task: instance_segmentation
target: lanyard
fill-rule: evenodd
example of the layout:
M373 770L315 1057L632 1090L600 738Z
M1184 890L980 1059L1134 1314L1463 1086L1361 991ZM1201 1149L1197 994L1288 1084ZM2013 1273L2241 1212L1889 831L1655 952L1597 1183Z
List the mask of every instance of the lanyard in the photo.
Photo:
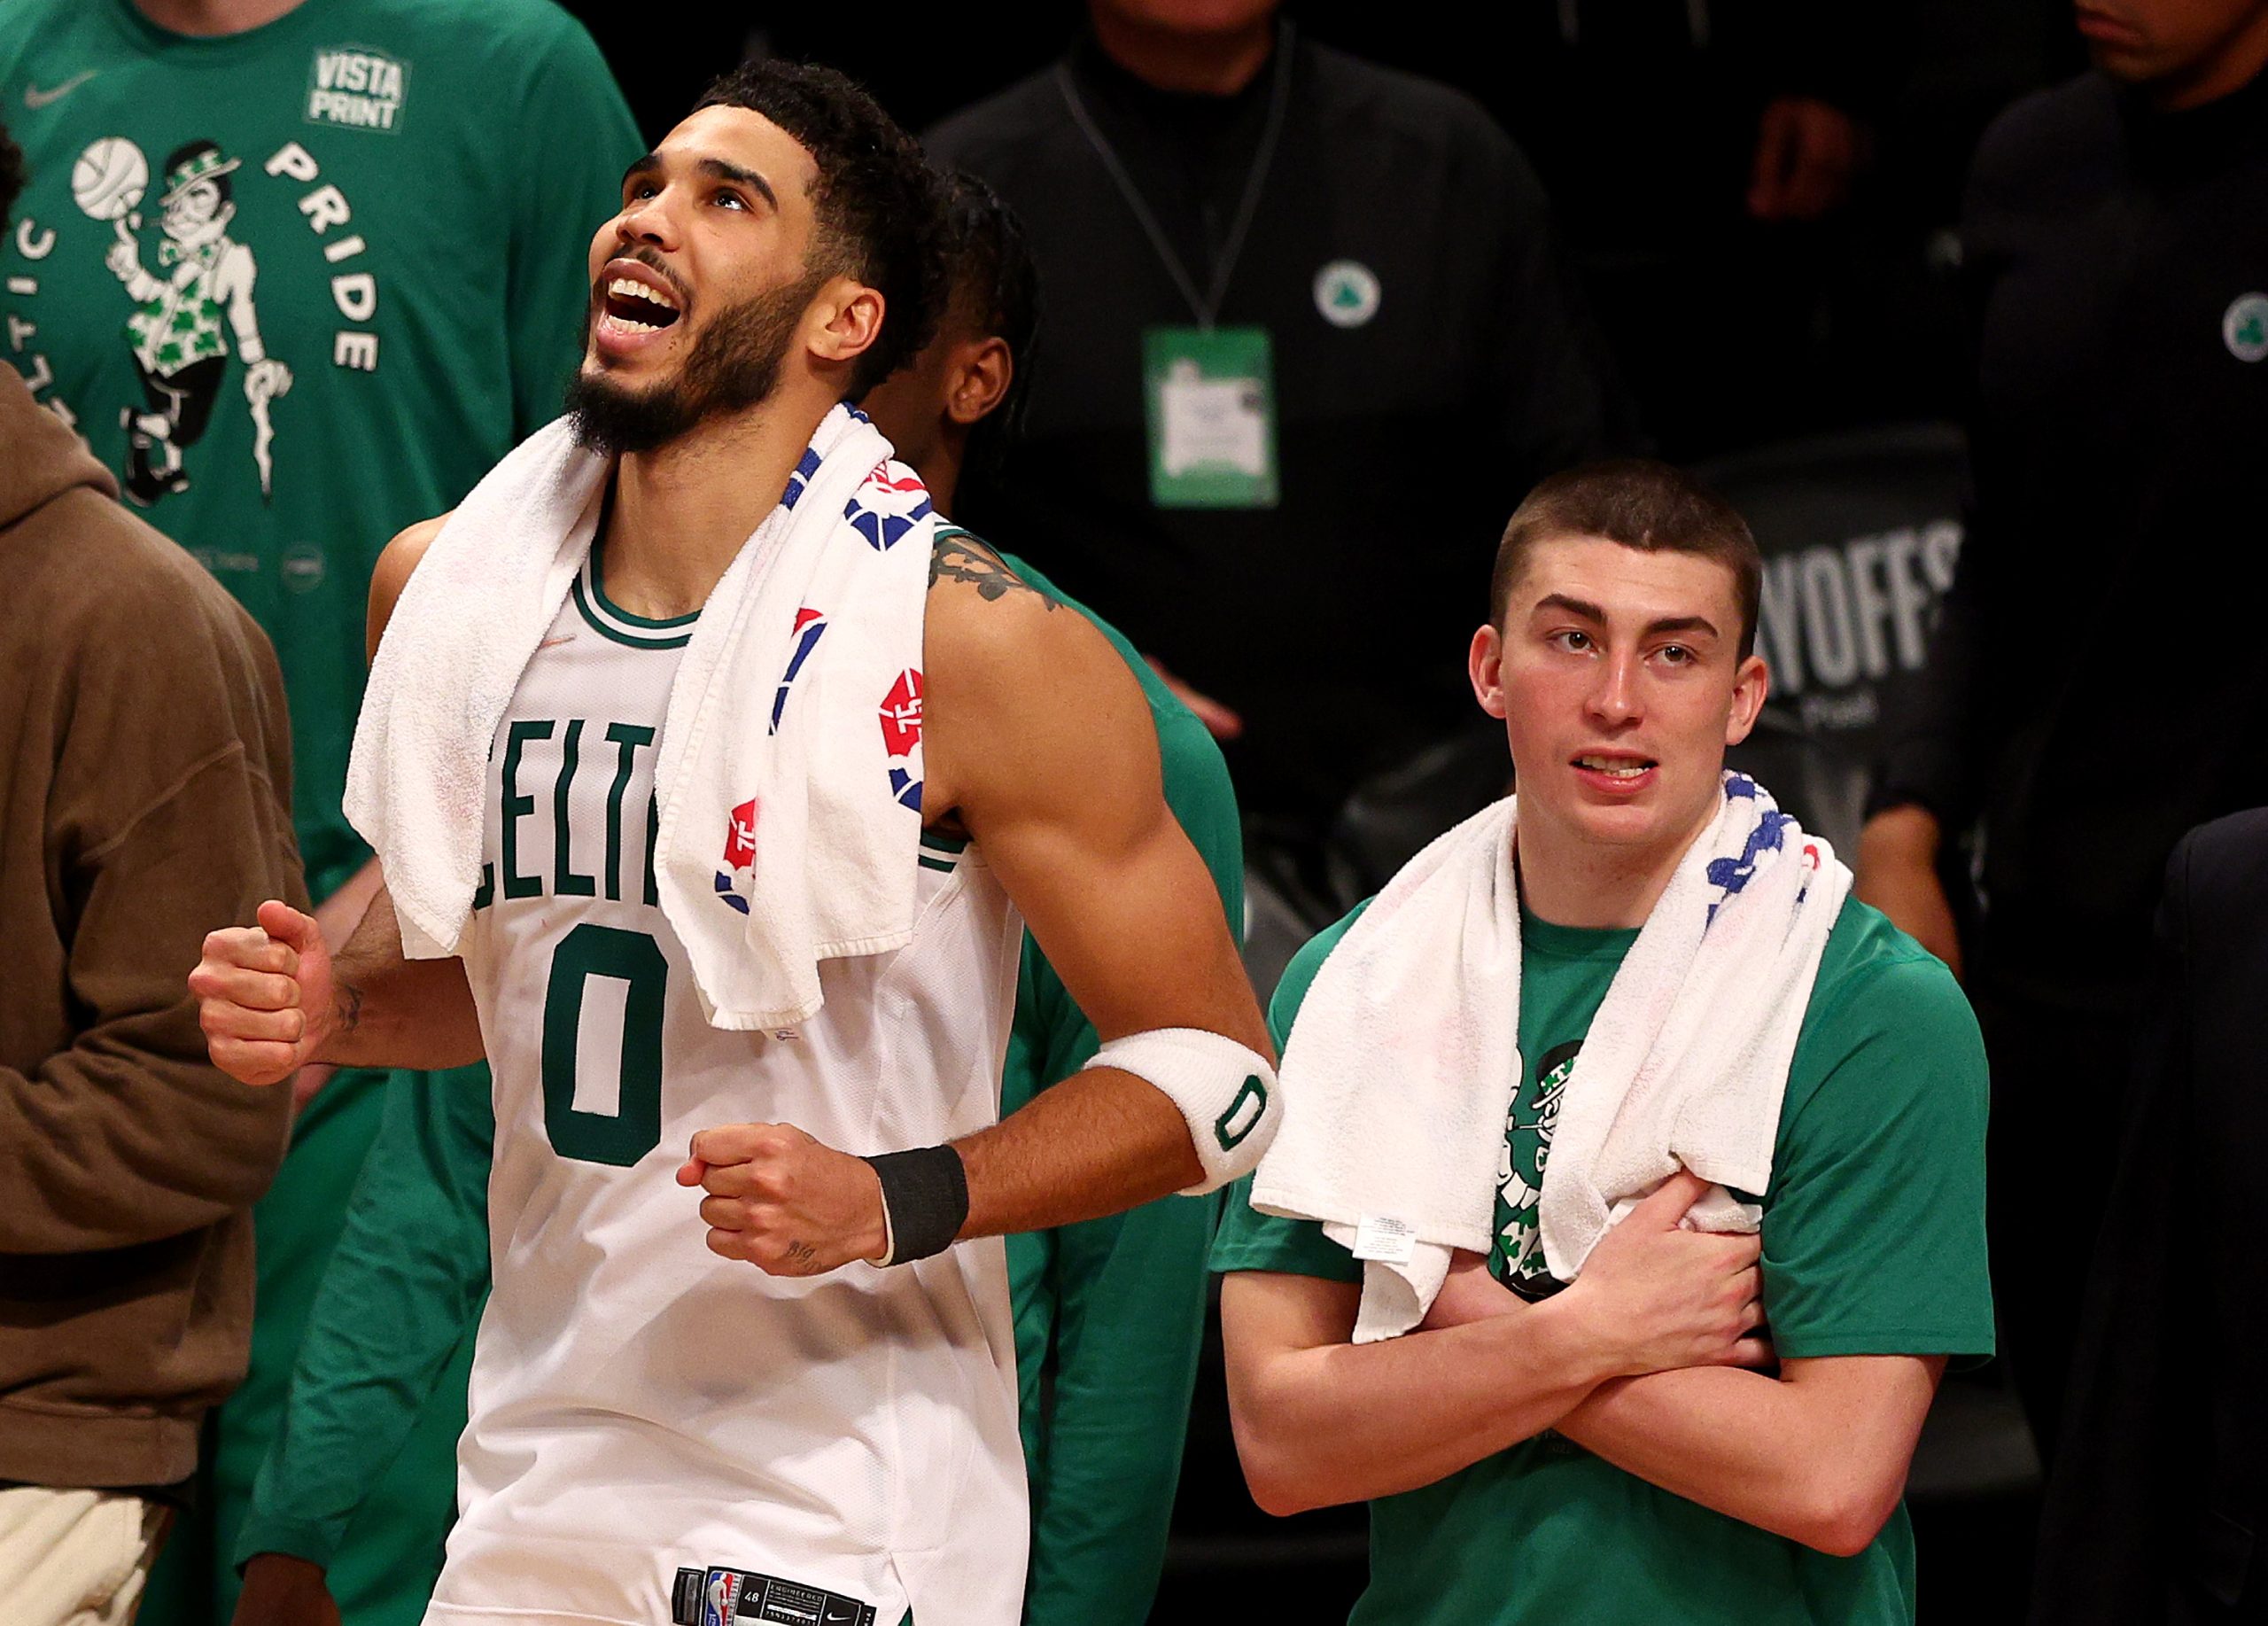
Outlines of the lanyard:
M1286 22L1278 35L1276 51L1278 58L1263 131L1232 227L1216 262L1209 290L1202 296L1113 146L1092 120L1065 64L1058 63L1054 75L1061 95L1074 120L1124 198L1161 262L1202 328L1213 327L1256 208L1277 147L1287 105L1291 65L1291 27Z

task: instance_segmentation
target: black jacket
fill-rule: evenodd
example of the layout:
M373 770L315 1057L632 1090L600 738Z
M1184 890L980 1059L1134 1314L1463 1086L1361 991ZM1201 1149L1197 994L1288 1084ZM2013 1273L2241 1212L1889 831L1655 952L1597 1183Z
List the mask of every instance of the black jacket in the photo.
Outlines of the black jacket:
M1982 813L1987 922L1971 961L1982 982L2000 993L2092 1008L2129 1007L2138 986L2161 867L2178 836L2198 822L2268 800L2268 663L2260 658L2255 602L2231 584L2257 569L2268 518L2261 448L2268 446L2268 77L2202 109L2163 114L2094 74L2023 101L1992 127L1977 159L1962 236L1982 324L1973 420L1974 518L1931 653L1927 692L1881 767L1876 805L1919 801L1955 829Z
M1625 406L1561 260L1541 191L1518 151L1475 104L1456 91L1286 35L1291 70L1282 134L1218 315L1221 325L1264 327L1272 339L1281 498L1272 510L1158 508L1150 502L1144 401L1144 331L1197 321L1071 110L1053 67L948 121L927 138L933 157L983 175L1021 216L1040 273L1043 317L1024 436L997 483L969 494L969 518L1122 626L1138 647L1247 717L1247 736L1227 748L1242 800L1268 813L1325 820L1353 782L1476 715L1464 675L1465 646L1485 614L1488 571L1504 521L1538 477L1635 441ZM1169 95L1139 82L1087 42L1063 69L1200 287L1226 239L1265 126L1276 63L1232 98ZM1342 327L1319 308L1323 272L1351 261L1376 277L1375 315Z
M2268 980L2268 808L2219 820L2185 836L2169 864L2123 1148L2107 1189L2098 1170L2069 1170L2074 1218L2098 1209L2102 1221L2054 1474L2047 1490L2031 1619L2037 1626L2192 1626L2257 1620L2268 1614L2268 1565L2256 1539L2268 1509L2268 1389L2260 1352L2268 1348L2268 1252L2261 1242L2262 1167L2268 1164L2268 1026L2260 1017Z

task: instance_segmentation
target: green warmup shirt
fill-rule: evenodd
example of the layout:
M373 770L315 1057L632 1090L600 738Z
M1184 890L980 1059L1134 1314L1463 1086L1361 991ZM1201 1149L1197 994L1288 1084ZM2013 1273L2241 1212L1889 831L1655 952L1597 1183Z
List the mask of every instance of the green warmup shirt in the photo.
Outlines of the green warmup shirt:
M343 1572L379 1533L367 1489L412 1430L461 1431L473 1333L489 1281L486 1191L495 1129L488 1089L399 1075L388 1090L384 1115L309 1322L284 1414L234 1548L237 1564L263 1551L292 1554ZM1106 1219L1007 1239L1025 1436L1033 1498L1034 1544L1026 1618L1037 1626L1130 1626L1146 1620L1161 1569L1204 1319L1206 1260L1220 1209L1216 1200L1173 1197ZM1242 862L1238 815L1224 763L1208 735L1114 630L1097 619L1141 681L1158 730L1168 802L1213 874L1231 921L1242 914ZM1096 1035L1028 937L1003 1081L1004 1113L1082 1065L1098 1048ZM348 1614L346 1626L413 1626L436 1579L454 1485L452 1462L429 1465L418 1517L431 1538L386 1608ZM1014 558L1010 567L1046 591L1045 578Z
M45 404L78 427L147 519L196 556L252 613L276 647L292 712L297 834L315 898L331 893L369 856L339 811L346 766L362 686L365 600L374 560L395 532L449 508L528 431L557 415L588 294L587 247L643 144L601 57L583 28L548 0L307 0L268 25L226 36L192 39L155 27L128 0L8 0L0 5L0 107L31 173L0 251L0 350ZM145 1597L141 1626L203 1626L229 1619L237 1587L225 1556L272 1428L307 1311L380 1111L384 1075L348 1072L333 1078L296 1123L291 1154L257 1212L258 1306L248 1377L214 1420L195 1511L179 1521ZM444 1527L416 1517L408 1493L452 1459L453 1432L420 1426L393 1472L364 1487L378 1538L335 1577L349 1619L387 1606L401 1567L383 1542L420 1555Z
M0 9L0 105L31 173L0 257L0 335L36 397L74 422L155 526L191 550L251 611L276 645L293 712L297 824L312 894L322 899L368 856L338 808L362 681L365 598L377 553L398 530L449 508L526 432L558 415L588 298L587 245L619 202L621 173L642 149L626 107L588 35L548 0L307 0L270 24L226 37L189 38L157 27L128 0L12 0Z
M1770 1191L1740 1194L1764 1206L1764 1306L1783 1358L1879 1354L1984 1355L1994 1348L1985 1249L1983 1165L1988 1075L1977 1023L1947 969L1873 909L1852 899L1832 930L1794 1055L1775 1144ZM1760 1626L1908 1626L1915 1611L1915 1544L1903 1505L1865 1552L1845 1559L1823 1554L1664 1491L1549 1431L1425 1488L1371 1502L1371 1577L1351 1617L1360 1626L1653 1626L1669 1621ZM1518 1046L1524 1067L1509 1115L1489 1268L1502 1280L1543 1287L1536 1209L1562 1089L1616 969L1637 932L1557 927L1523 914ZM1362 1266L1313 1224L1257 1214L1238 1192L1212 1255L1214 1270L1283 1272L1359 1283ZM1286 971L1270 1013L1280 1043L1325 957L1361 910L1306 945Z

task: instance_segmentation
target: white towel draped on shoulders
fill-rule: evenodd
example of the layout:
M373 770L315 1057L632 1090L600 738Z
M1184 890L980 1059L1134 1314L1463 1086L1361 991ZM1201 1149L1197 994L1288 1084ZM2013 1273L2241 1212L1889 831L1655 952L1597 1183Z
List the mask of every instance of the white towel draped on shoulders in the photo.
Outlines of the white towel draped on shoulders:
M1453 1250L1487 1251L1506 1118L1519 1075L1520 929L1514 852L1517 798L1505 798L1437 838L1392 880L1330 953L1308 992L1283 1056L1284 1126L1255 1175L1251 1201L1262 1212L1323 1222L1326 1234L1365 1259L1357 1342L1397 1335L1418 1326L1446 1277ZM1748 777L1728 772L1716 816L1689 849L1615 974L1565 1086L1543 1178L1540 1221L1546 1261L1555 1277L1572 1281L1608 1226L1682 1166L1716 1184L1693 1218L1706 1229L1754 1231L1761 1214L1723 1190L1766 1191L1790 1063L1828 936L1848 893L1852 876L1824 840L1806 834Z
M911 939L920 821L922 641L930 548L937 521L925 488L863 415L839 405L821 423L781 497L713 588L680 659L658 746L656 875L663 914L686 945L705 1014L720 1029L792 1027L820 1008L819 962L888 951ZM347 777L346 815L379 855L411 958L456 953L480 872L487 755L516 687L590 548L613 462L580 446L564 418L532 435L478 485L432 542L399 600L371 670Z

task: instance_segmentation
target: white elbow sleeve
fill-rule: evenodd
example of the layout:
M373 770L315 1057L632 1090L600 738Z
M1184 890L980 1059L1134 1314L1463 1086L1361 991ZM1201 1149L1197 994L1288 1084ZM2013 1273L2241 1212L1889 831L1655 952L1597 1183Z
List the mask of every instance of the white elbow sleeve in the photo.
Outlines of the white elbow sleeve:
M1227 1037L1200 1028L1156 1029L1122 1037L1104 1046L1086 1066L1111 1068L1139 1077L1168 1096L1183 1113L1206 1178L1181 1194L1203 1195L1254 1168L1272 1140L1281 1118L1280 1094L1274 1070L1262 1054Z

